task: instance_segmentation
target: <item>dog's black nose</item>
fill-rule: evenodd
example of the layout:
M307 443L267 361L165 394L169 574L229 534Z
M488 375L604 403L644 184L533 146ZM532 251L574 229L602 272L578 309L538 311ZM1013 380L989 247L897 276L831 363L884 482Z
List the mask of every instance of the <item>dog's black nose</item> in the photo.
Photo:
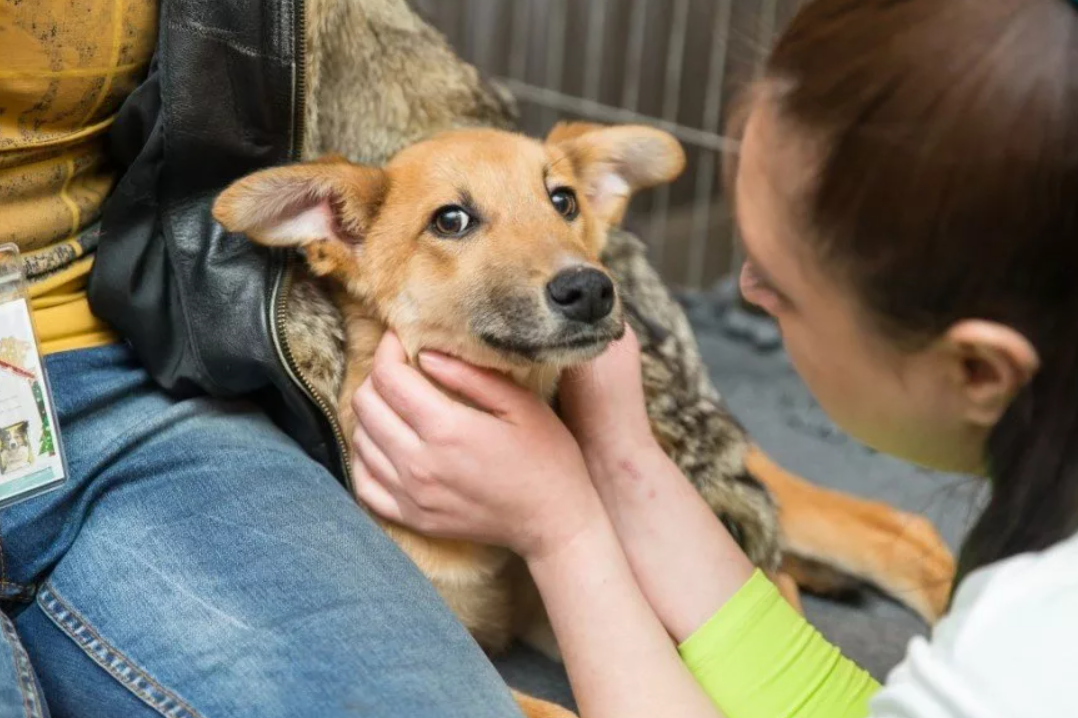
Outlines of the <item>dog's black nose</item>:
M609 315L614 305L614 286L610 278L602 272L593 268L582 267L561 271L547 285L547 296L552 307L567 318L582 322L595 323Z

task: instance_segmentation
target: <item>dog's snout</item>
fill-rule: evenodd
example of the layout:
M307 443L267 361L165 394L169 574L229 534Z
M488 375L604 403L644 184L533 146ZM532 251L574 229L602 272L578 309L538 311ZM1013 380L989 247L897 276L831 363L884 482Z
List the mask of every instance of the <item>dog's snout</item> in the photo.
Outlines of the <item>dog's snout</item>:
M612 281L605 273L592 268L582 267L565 270L557 274L547 285L546 291L551 306L559 313L570 319L588 323L595 323L607 317L612 311L615 293Z

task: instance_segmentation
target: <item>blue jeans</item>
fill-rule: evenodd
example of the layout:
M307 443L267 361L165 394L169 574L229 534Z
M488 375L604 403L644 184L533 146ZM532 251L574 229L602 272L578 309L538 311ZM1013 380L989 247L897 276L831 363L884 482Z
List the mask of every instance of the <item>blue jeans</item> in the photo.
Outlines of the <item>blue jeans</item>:
M200 397L180 401L159 391L125 346L53 354L47 361L71 476L62 488L0 510L0 594L7 617L0 616L0 716L107 717L168 716L172 718L333 718L340 716L411 718L482 718L520 715L498 673L415 567L357 506L340 484L251 404Z

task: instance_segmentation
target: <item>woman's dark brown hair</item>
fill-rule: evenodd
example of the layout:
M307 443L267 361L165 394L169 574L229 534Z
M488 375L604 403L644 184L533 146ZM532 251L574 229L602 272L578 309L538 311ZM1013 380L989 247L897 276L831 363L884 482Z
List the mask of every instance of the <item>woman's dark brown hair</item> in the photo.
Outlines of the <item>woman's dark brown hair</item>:
M959 564L959 574L1021 552L1042 549L1078 531L1078 7L1067 0L813 0L800 11L771 54L763 83L785 126L807 135L823 149L813 188L800 209L808 223L806 235L825 262L849 282L883 327L899 340L929 342L959 319L993 319L1020 330L1037 348L1042 369L1014 401L990 437L987 460L993 487L990 503L968 537Z

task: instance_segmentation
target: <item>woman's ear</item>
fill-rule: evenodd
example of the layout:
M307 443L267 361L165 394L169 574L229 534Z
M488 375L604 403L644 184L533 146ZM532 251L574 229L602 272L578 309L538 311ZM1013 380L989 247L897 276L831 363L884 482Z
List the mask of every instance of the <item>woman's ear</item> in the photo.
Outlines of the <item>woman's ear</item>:
M962 418L971 424L988 429L996 424L1019 391L1031 381L1039 368L1040 361L1036 349L1024 335L1009 326L987 320L963 320L952 326L942 337L942 347L952 367L950 374L959 398Z
M244 233L255 242L269 246L306 247L309 265L316 273L326 275L340 268L343 262L354 260L353 252L368 231L383 201L387 185L383 170L353 164L339 157L329 157L311 162L262 170L238 180L220 194L213 206L213 217L229 231Z
M592 210L607 226L620 223L632 194L642 189L672 181L684 170L685 154L679 142L669 133L646 126L631 125L607 127L588 123L560 123L549 133L546 142L562 151L568 158L582 183L584 193Z

